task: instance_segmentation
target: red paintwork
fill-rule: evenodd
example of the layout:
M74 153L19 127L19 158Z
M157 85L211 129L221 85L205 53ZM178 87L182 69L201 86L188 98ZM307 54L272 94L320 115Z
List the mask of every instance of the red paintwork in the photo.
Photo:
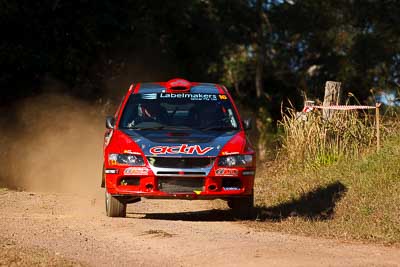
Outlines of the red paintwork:
M220 85L216 85L217 88L220 94L226 94L226 93Z
M227 95L233 106L240 123L240 131L227 142L221 150L209 174L205 179L205 190L198 194L194 193L178 193L168 194L157 189L157 178L152 171L148 162L141 149L133 140L118 129L119 122L121 118L121 114L125 106L130 95L139 92L140 84L132 84L125 97L121 103L115 116L116 120L115 129L106 131L105 137L112 131L112 136L108 145L105 140L103 152L104 168L118 169L118 173L114 174L105 174L105 184L107 191L113 195L124 195L151 198L172 198L195 199L211 199L237 197L249 195L253 193L254 181L254 173L248 176L243 175L243 171L255 171L255 152L251 145L247 140L239 114L231 96L225 86L217 86L219 92ZM139 154L144 158L145 165L148 169L148 174L145 176L140 176L140 185L119 185L119 181L124 177L124 170L131 167L119 165L110 166L108 160L108 153L125 153L128 151L133 154ZM238 154L254 154L254 166L248 167L224 168L225 169L233 169L234 171L225 170L217 172L223 174L217 175L216 170L222 168L217 166L219 157L225 155ZM224 190L221 185L222 178L227 177L232 177L231 173L237 173L240 175L234 177L240 179L243 185L240 190ZM160 82L159 84L166 87L175 79L168 82ZM207 189L210 185L214 185L217 189L213 190ZM199 83L191 83L186 85L189 88ZM148 185L152 185L151 189Z
M134 88L134 94L137 94L139 90L140 86L140 84L137 84ZM134 85L133 83L128 91L128 95L130 95L131 92Z

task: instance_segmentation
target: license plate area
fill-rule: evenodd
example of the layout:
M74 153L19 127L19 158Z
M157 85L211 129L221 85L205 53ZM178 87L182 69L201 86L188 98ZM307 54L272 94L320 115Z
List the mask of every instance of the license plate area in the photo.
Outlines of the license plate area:
M158 180L158 189L163 192L170 193L192 193L195 191L204 191L204 178L176 177L159 177Z

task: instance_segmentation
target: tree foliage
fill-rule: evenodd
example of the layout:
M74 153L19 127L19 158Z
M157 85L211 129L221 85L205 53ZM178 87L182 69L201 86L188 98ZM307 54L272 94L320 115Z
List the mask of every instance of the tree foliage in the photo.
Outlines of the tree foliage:
M164 80L178 75L191 80L225 82L247 105L266 104L272 109L278 108L283 99L298 96L304 89L309 95L321 96L323 84L327 80L335 80L343 82L345 88L366 100L372 88L391 89L400 81L400 2L395 0L331 0L325 1L303 0L187 0L165 1L123 0L119 1L103 0L79 0L75 1L53 0L32 1L26 0L0 0L0 28L2 35L0 43L0 55L1 69L0 76L1 98L3 102L18 97L39 93L46 79L51 78L62 82L71 93L87 97L92 97L101 94L107 86L107 81L124 75L125 79L118 86L127 87L132 80ZM262 94L256 93L256 76L261 67Z

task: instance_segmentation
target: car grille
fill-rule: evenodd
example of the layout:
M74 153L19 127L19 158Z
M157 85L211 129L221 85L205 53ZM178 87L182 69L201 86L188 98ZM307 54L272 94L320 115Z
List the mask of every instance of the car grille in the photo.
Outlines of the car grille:
M197 177L206 176L206 172L187 171L183 172L177 171L159 171L155 174L157 174L157 176L174 176L174 177L178 176L182 176Z
M194 158L188 157L181 158L173 157L148 157L147 159L152 166L162 168L201 168L208 167L213 163L215 158L205 157L198 157Z
M204 191L204 178L185 178L165 177L159 177L158 180L158 187L160 191L168 193L192 193L195 191Z

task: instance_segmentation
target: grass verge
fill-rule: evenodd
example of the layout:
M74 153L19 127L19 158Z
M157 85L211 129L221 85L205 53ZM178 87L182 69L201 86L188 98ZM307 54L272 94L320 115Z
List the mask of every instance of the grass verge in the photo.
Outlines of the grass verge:
M363 156L357 160L340 160L333 164L318 168L306 168L289 171L281 161L267 164L259 173L255 188L256 192L256 204L258 208L258 222L255 222L255 226L275 231L282 231L291 233L347 239L365 240L382 243L393 244L400 244L400 136L393 136L385 142L383 147L379 153L372 152Z

